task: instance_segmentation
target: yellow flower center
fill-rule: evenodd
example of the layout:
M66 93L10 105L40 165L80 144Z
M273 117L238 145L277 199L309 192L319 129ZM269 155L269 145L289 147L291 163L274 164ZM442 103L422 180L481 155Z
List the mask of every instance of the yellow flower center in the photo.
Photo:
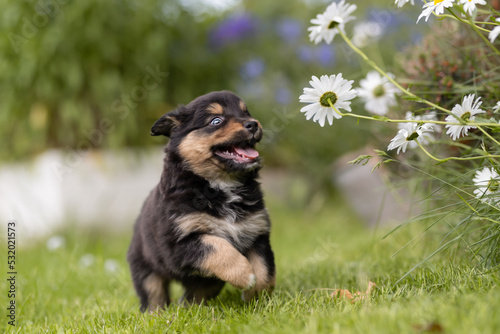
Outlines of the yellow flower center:
M410 136L408 136L406 140L409 141L410 141L414 140L419 137L419 134L417 132L413 132Z
M499 181L495 180L496 179L491 179L488 183L487 189L492 192L496 192L500 187L500 185Z
M339 22L335 21L331 21L328 27L328 29L332 29L336 28L339 24Z
M442 0L434 0L434 4L435 6L440 3L444 1Z
M325 92L320 98L320 104L324 107L330 107L329 100L330 100L332 105L334 105L338 99L336 94L333 92Z
M464 113L460 118L465 121L468 121L470 119L471 115L471 113L467 111L467 112Z
M380 84L373 89L373 93L375 97L380 97L384 95L385 94L385 90L383 84Z

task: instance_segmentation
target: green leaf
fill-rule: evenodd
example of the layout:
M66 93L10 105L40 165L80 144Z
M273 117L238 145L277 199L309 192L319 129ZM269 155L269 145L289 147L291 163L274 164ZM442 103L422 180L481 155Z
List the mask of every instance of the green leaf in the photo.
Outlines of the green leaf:
M495 124L496 122L496 121L492 119L488 119L480 117L477 117L476 115L474 122L477 123L488 123Z
M351 161L347 162L350 164L359 164L363 165L363 166L367 164L368 162L372 157L371 155L360 155L355 159Z
M391 158L386 152L382 150L374 149L374 150L377 154L379 156L384 157Z
M372 169L371 172L372 172L376 169L380 167L382 165L383 161L379 161Z

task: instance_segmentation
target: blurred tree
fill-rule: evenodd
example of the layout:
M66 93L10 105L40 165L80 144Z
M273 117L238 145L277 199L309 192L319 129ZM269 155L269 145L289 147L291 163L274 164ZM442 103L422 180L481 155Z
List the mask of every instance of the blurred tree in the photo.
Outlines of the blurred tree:
M38 1L2 1L0 23L3 37L0 41L0 70L1 75L0 106L0 130L6 139L0 143L2 159L7 155L16 157L38 152L48 147L77 147L86 138L86 145L100 146L103 139L96 132L109 134L109 143L115 145L135 143L138 124L151 117L147 106L164 99L165 91L166 50L173 32L161 19L157 2L150 0L140 2L120 1L85 1L42 0Z
M308 40L307 29L310 19L324 10L326 4L318 2L275 0L232 1L234 8L224 11L209 11L193 10L195 1L165 0L92 0L85 1L53 0L0 0L0 127L4 140L0 142L0 160L27 158L48 148L84 150L101 147L135 146L165 142L163 138L149 138L149 128L161 114L212 90L230 89L245 99L253 114L261 120L266 130L265 148L267 164L284 165L314 172L321 169L342 153L365 144L366 131L353 120L320 132L317 124L304 121L297 98L313 75L341 73L352 79L359 79L359 63L341 47L314 45ZM387 10L360 9L356 14L389 26L394 23ZM382 46L382 57L392 57L395 48ZM398 27L401 41L407 39Z

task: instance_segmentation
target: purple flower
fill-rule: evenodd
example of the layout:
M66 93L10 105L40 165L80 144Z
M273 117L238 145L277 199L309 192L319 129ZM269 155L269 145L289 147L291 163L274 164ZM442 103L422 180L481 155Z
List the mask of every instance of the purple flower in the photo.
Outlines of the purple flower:
M288 43L292 43L297 40L302 36L303 27L300 21L291 18L287 18L281 20L277 22L276 29L277 33L284 41Z
M277 103L285 105L285 104L289 104L292 98L292 94L291 94L290 90L285 87L279 87L275 92L275 99Z
M243 65L240 71L241 75L244 79L251 79L255 78L259 76L263 73L265 68L265 64L262 59L258 58L255 58L243 64Z
M230 16L215 26L209 33L209 40L211 45L215 47L222 47L228 44L253 36L257 31L258 23L256 18L249 14L245 13L241 13Z
M297 53L300 60L305 63L310 63L314 61L314 53L312 48L306 45L302 45L297 49Z
M321 44L315 51L317 52L315 52L317 59L321 65L326 66L327 66L331 65L335 63L335 52L332 46L330 45L325 44Z
M377 23L383 28L389 27L392 28L396 28L400 26L401 24L399 18L390 11L375 8L371 8L373 9L368 10L366 21L373 21Z

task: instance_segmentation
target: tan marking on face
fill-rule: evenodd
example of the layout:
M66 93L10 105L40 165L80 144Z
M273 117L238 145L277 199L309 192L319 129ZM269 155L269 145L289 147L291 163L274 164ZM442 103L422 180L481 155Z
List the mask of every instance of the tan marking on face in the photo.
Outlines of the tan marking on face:
M246 131L242 123L232 121L227 124L223 128L213 134L216 136L214 136L217 143L222 143L230 141L235 135L237 133L241 131Z
M239 105L241 110L243 111L247 111L247 109L246 104L242 101L240 99Z
M248 259L254 270L256 277L256 284L254 288L250 290L243 292L242 296L243 300L248 301L253 298L257 296L262 291L272 292L274 288L275 284L275 273L270 273L262 257L258 255L255 251L251 251L249 255L248 254Z
M224 111L222 106L220 104L216 103L213 103L208 106L207 110L214 114L222 115Z
M148 295L149 309L150 312L156 311L159 308L163 307L166 302L166 294L164 286L164 282L162 278L155 273L151 273L143 282L144 289L145 289Z
M255 282L255 275L252 267L246 257L239 252L225 239L211 235L205 235L200 239L204 245L211 247L211 251L206 256L200 264L200 268L205 276L214 276L240 289L245 289L252 288L252 286Z
M213 145L212 136L201 135L195 131L190 133L189 133L179 146L179 150L185 161L188 165L188 168L196 174L208 179L214 179L223 178L225 173L224 173L222 164L215 159L211 151L211 146Z
M226 179L229 177L224 168L224 165L215 158L211 151L211 147L218 144L222 144L231 140L237 131L245 131L243 125L237 122L231 122L220 129L210 134L203 134L196 130L188 134L183 140L179 146L179 150L184 159L188 164L190 169L196 174L210 180L219 179Z

